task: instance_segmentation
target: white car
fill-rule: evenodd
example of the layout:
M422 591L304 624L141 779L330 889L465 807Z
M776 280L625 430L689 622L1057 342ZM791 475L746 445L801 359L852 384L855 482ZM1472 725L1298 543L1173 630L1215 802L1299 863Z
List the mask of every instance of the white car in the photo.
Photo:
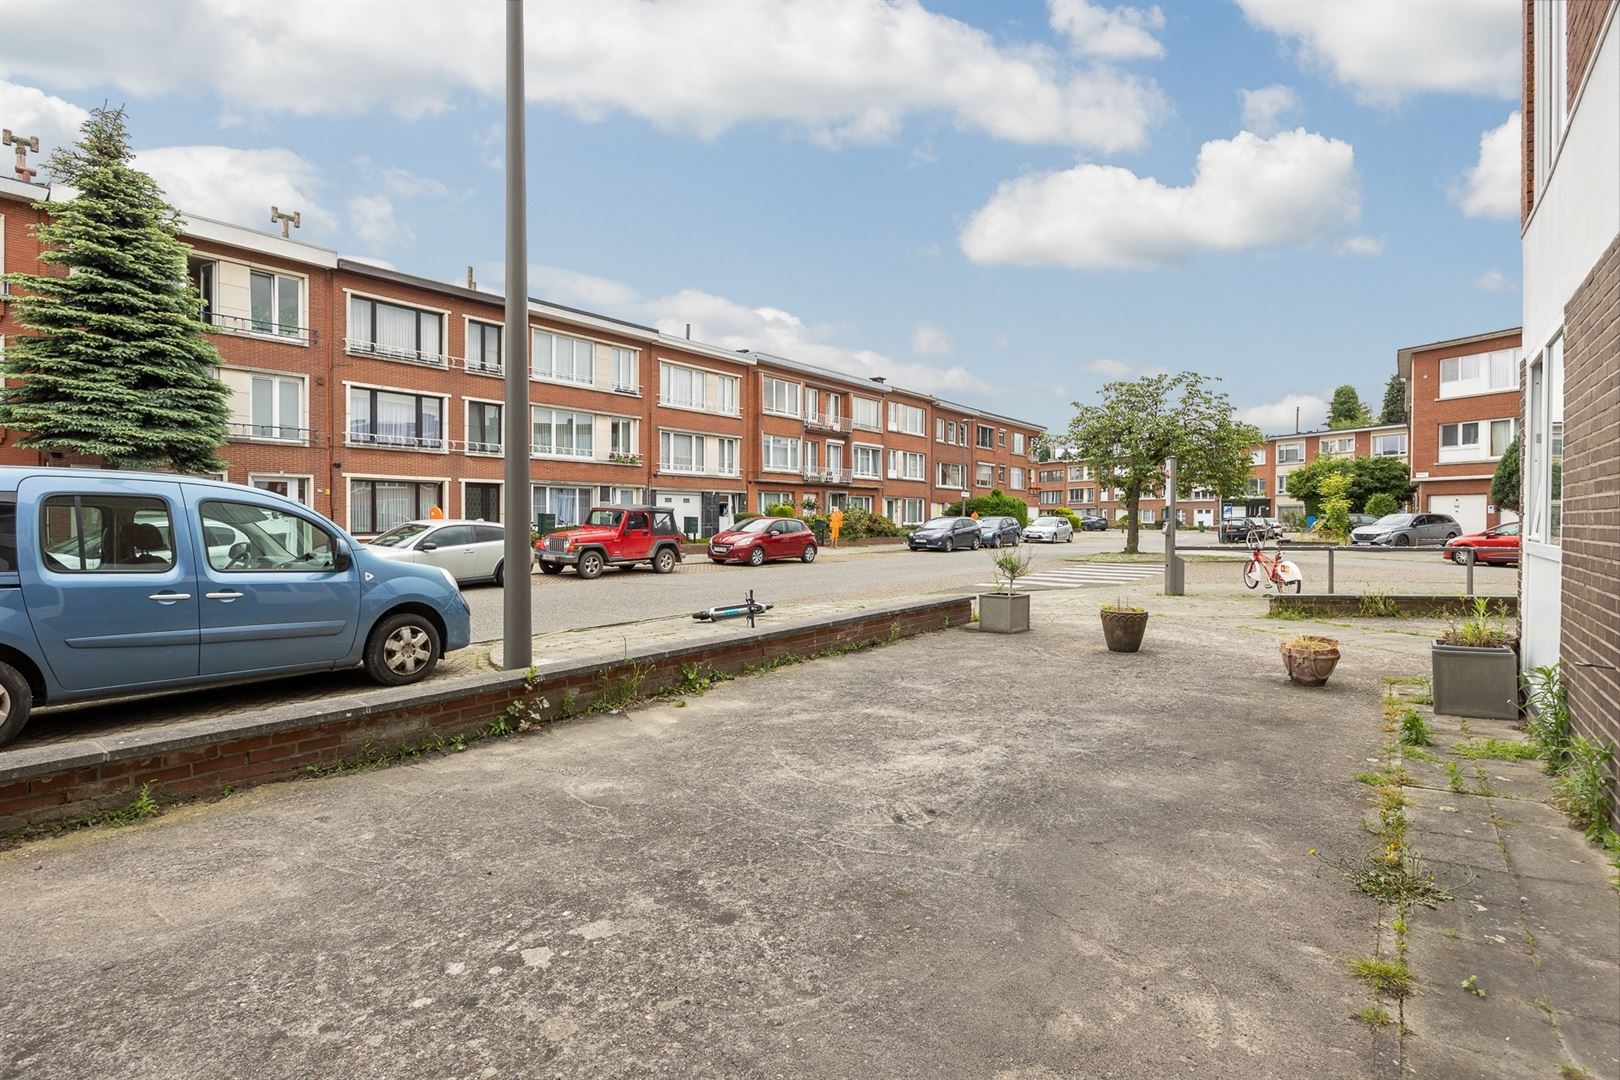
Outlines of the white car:
M1074 530L1070 522L1065 518L1054 516L1040 516L1025 527L1022 533L1022 539L1027 542L1072 542Z
M504 581L505 534L503 526L498 522L441 519L409 521L396 526L366 542L371 552L382 557L442 567L453 575L459 584L488 581L500 586Z

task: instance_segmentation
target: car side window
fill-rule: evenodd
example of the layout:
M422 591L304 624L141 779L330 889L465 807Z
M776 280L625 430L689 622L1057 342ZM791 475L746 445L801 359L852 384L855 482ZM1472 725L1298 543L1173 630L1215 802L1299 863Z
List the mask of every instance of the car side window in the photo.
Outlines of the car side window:
M302 572L334 569L334 538L323 529L297 515L273 508L238 502L205 501L199 507L210 567L218 571L273 571Z
M626 526L626 531L646 531L649 527L647 514L642 513L633 513L628 516L628 520Z
M784 523L784 532L789 533L796 533L804 531L806 527L803 523L795 520L796 521L789 521Z
M467 546L473 542L473 527L469 525L453 525L444 527L433 532L424 538L426 542L431 542L442 548Z
M656 532L663 535L672 535L678 532L672 512L660 511L655 513L653 523Z
M113 572L163 572L174 567L172 522L166 502L154 497L111 495L61 495L48 497L42 502L40 543L44 565L53 571L66 573Z
M499 527L487 525L473 525L475 543L495 543L504 542L504 530Z

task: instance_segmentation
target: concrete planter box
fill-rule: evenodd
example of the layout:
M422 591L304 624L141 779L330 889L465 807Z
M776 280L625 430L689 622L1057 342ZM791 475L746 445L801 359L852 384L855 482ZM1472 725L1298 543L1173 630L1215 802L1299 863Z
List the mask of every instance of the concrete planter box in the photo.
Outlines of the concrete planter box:
M1436 714L1484 719L1518 720L1520 714L1518 706L1518 662L1515 650L1511 646L1479 647L1448 645L1436 640L1432 646L1433 709Z
M1016 633L1027 632L1030 628L1030 593L990 593L978 595L979 611L979 630L992 633Z

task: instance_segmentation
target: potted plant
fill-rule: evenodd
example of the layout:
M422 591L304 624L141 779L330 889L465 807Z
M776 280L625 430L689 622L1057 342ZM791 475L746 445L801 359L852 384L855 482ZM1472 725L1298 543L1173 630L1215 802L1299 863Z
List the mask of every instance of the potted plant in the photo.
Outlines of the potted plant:
M1033 554L1021 548L995 549L992 564L998 591L978 595L980 630L995 633L1020 633L1030 630L1030 594L1016 592L1016 583L1030 572Z
M1431 647L1434 709L1437 714L1485 719L1518 720L1518 663L1513 638L1502 618L1492 613L1488 599L1475 598L1473 614L1459 623L1453 621Z
M1315 687L1325 685L1340 659L1339 642L1335 639L1314 635L1301 635L1281 643L1280 650L1290 680L1299 685Z
M1115 652L1133 653L1139 651L1149 616L1148 612L1143 608L1124 605L1122 601L1112 605L1105 605L1099 610L1106 644L1109 650Z

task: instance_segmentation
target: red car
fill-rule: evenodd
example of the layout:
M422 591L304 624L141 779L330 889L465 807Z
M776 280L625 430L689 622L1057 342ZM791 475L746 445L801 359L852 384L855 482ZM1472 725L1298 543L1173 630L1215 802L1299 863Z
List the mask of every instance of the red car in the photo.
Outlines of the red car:
M814 534L804 522L798 519L761 516L750 519L735 528L718 533L710 541L708 551L710 559L716 563L743 562L756 566L770 560L797 559L806 563L814 562L818 551Z
M670 573L682 558L683 535L676 526L672 511L666 507L641 506L592 508L582 524L549 533L535 544L536 559L543 574L557 575L567 566L573 566L580 578L593 579L600 576L606 566L615 565L627 569L639 563L650 564L657 573Z
M1465 550L1472 549L1476 562L1505 565L1510 564L1517 565L1520 560L1520 522L1512 521L1480 533L1459 536L1449 541L1443 550L1443 557L1460 564L1466 561Z

